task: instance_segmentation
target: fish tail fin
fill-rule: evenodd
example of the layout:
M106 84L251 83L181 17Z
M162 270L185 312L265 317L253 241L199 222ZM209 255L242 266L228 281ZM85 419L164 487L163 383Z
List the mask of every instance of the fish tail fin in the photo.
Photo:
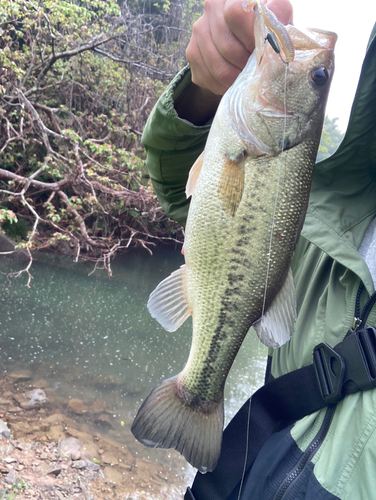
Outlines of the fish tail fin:
M132 425L131 430L136 439L146 446L164 448L173 448L182 454L191 465L197 468L202 472L212 471L216 466L219 456L221 447L224 416L223 403L223 398L217 403L212 402L194 403L192 396L179 384L178 375L164 381L153 389L140 408Z

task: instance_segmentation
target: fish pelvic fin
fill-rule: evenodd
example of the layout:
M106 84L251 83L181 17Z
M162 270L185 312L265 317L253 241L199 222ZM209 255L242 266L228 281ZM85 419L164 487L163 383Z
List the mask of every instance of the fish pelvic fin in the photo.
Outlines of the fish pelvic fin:
M152 391L140 408L131 427L131 431L137 440L149 447L166 448L173 448L183 455L190 464L204 473L214 470L220 454L224 419L223 398L217 403L211 402L198 402L179 384L179 375L164 381L156 387Z
M266 312L253 326L262 343L271 348L277 348L289 341L295 328L296 316L296 296L292 272L290 268L287 277L281 289Z
M196 160L190 170L188 180L186 186L186 198L188 198L193 195L201 170L203 164L204 156L205 151L203 151Z
M147 306L152 317L156 319L166 330L172 332L178 329L192 313L191 309L188 303L186 280L186 265L182 266L161 282L151 294L148 301Z
M242 152L235 156L226 155L221 174L218 193L220 198L222 199L225 211L230 213L231 216L234 217L243 195L245 178L244 163L245 152Z

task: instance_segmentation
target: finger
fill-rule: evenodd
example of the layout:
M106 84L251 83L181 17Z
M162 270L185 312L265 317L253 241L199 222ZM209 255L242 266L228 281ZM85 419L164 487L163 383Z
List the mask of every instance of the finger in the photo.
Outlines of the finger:
M219 95L223 95L227 90L226 86L220 84L211 74L205 63L195 39L191 39L186 51L186 56L191 68L191 76L192 82L202 88L209 90L215 94Z
M228 27L234 36L236 37L249 53L253 52L255 46L253 29L254 17L253 9L252 11L246 13L242 5L242 0L226 0L225 2L223 15Z
M255 47L253 26L254 20L254 14L252 9L250 12L245 12L242 4L242 0L225 0L224 11L224 18L230 30L239 40L249 52L253 51ZM293 9L289 0L266 0L265 3L267 6L277 17L283 24L291 24L293 16Z
M215 47L224 59L241 70L243 69L250 55L250 53L239 40L230 30L223 16L223 12L218 5L218 1L212 0L206 0L205 5L205 9L209 25L209 29Z
M289 0L266 0L265 4L269 10L271 10L277 17L279 21L285 25L293 23L293 8Z
M191 67L193 83L203 88L207 88L217 95L223 95L226 90L230 87L240 73L240 69L226 60L219 52L214 44L210 34L210 30L206 23L199 23L200 19L194 26L191 40L187 48L186 55Z

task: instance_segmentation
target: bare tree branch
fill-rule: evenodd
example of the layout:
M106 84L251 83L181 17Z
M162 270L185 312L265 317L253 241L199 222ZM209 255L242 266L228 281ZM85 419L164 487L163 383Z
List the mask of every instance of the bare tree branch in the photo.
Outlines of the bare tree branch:
M117 34L109 37L103 38L106 34L102 33L97 36L93 38L85 44L81 45L77 48L62 52L56 54L53 52L45 66L41 71L37 81L37 84L42 81L45 76L52 67L57 60L61 59L70 58L79 54L86 51L93 50L94 48L104 44L119 37Z
M68 176L62 180L57 182L53 182L49 183L40 181L34 179L21 176L6 170L0 169L0 179L7 181L9 180L14 181L18 181L38 188L43 191L47 190L52 191L58 191L62 189L71 184L71 180Z

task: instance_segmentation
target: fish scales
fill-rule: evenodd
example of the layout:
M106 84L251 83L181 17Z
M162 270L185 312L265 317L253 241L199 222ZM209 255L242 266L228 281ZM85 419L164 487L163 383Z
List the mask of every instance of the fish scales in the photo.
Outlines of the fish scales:
M197 282L200 292L192 302L195 313L193 317L193 337L191 354L181 377L185 386L204 400L221 401L223 385L239 348L250 327L261 315L264 303L265 284L267 275L269 283L265 303L266 309L270 304L270 295L273 299L285 279L287 271L286 262L290 262L295 245L297 228L303 210L307 203L313 165L312 152L316 150L317 146L314 142L299 145L275 158L263 158L245 161L245 189L235 217L226 219L220 200L206 197L204 208L207 217L195 219L196 229L201 236L190 239L184 244L187 267L190 262L191 253L199 274L190 278ZM221 233L223 253L219 251L210 228L218 225L218 221L227 228ZM211 186L203 179L203 193L197 194L205 196L205 191L218 189L218 182ZM280 174L278 200L269 190L271 185L277 186ZM233 275L242 277L240 289L238 281L234 282ZM270 230L274 220L273 237L270 247ZM247 244L243 244L244 233L248 235ZM192 199L192 215L196 208ZM207 270L207 275L203 276L203 269ZM240 292L243 299L239 303Z
M255 32L256 50L235 83L223 97L212 125L204 152L193 166L187 186L187 194L193 194L189 210L184 247L185 265L161 282L151 295L148 304L151 313L168 331L175 331L191 314L193 330L191 349L186 365L178 375L162 382L154 388L139 410L131 429L137 439L148 446L176 449L193 465L203 472L214 469L220 453L224 417L223 390L229 370L247 332L252 325L263 343L276 348L288 341L294 329L296 312L294 287L290 264L303 221L308 201L312 172L320 139L326 101L333 72L333 52L336 34L312 29L307 35L291 26L286 27L286 47L291 48L288 68L270 45L265 43L266 31L261 14L255 8Z

